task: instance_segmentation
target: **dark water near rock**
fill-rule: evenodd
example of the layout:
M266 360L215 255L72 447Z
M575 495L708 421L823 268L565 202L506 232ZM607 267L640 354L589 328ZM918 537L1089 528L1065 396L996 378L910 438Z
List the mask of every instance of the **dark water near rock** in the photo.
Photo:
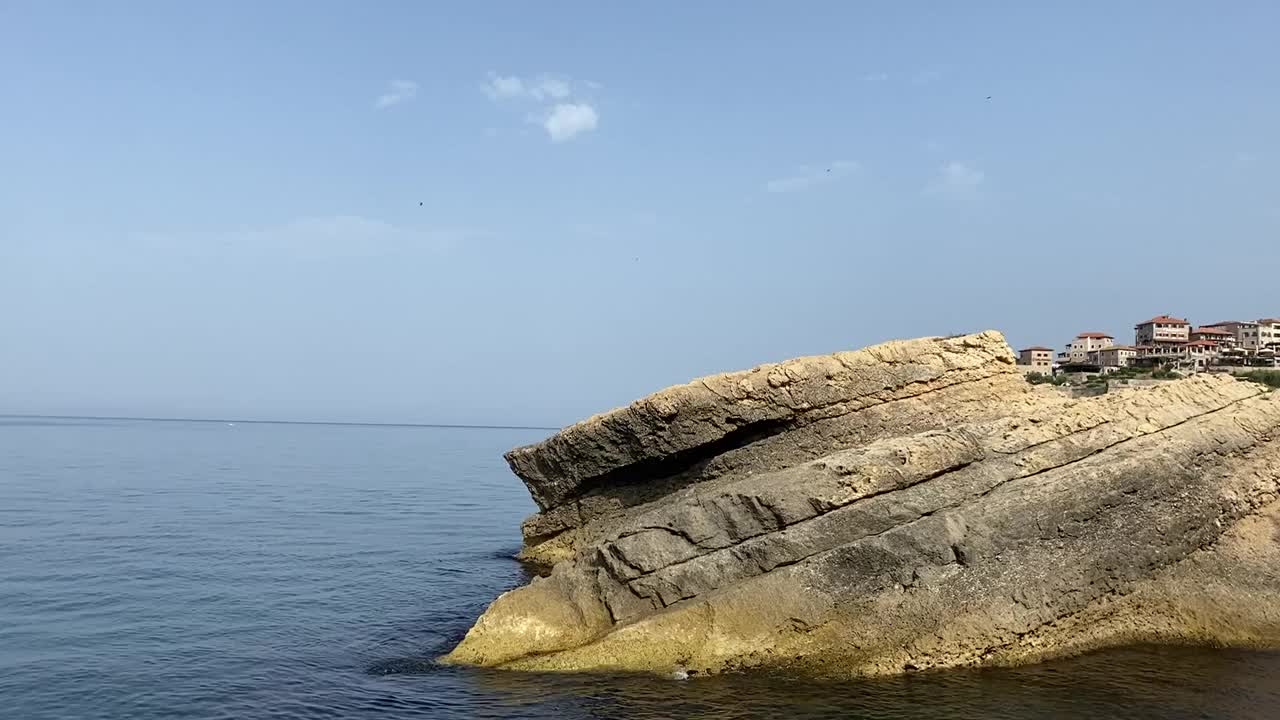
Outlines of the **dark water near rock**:
M539 431L115 421L58 421L0 417L0 716L16 718L794 718L827 717L862 718L1280 718L1280 654L1155 648L1126 649L1025 669L919 675L892 680L815 683L765 675L669 680L646 677L564 677L434 668L428 660L449 646L496 594L525 580L510 554L519 547L518 524L533 506L500 457L502 451L545 435Z

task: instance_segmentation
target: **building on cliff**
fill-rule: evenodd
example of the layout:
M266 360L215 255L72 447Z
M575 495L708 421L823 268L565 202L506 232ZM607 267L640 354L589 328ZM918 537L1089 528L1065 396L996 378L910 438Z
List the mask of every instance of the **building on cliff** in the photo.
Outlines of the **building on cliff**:
M1236 341L1235 337L1233 333L1223 328L1215 326L1202 326L1191 331L1190 336L1190 341L1213 341L1223 348L1235 345Z
M1221 365L1275 367L1276 357L1280 352L1280 318L1264 318L1256 321L1223 321L1198 328L1191 334L1192 340L1216 340L1218 344L1218 356L1214 362Z
M1118 368L1129 367L1137 356L1138 352L1134 346L1124 346L1113 345L1091 351L1088 356L1089 363L1102 368Z
M1266 318L1257 320L1258 328L1258 343L1260 349L1269 349L1275 351L1280 351L1280 318Z
M1190 324L1187 320L1165 315L1160 315L1135 325L1135 346L1161 346L1165 347L1177 345L1188 342L1190 338Z
M1019 351L1017 367L1025 373L1038 373L1048 375L1053 373L1053 350L1047 347L1039 346L1033 346Z
M1069 361L1075 364L1083 364L1088 362L1089 353L1114 345L1114 338L1107 334L1095 332L1082 332L1067 347Z
M1071 371L1089 371L1098 369L1093 353L1114 345L1114 338L1108 334L1097 332L1082 332L1066 345L1063 352L1057 356L1058 367Z
M1201 327L1200 330L1213 329L1224 331L1232 337L1233 344L1243 350L1250 352L1256 351L1259 346L1259 324L1251 321L1224 321Z

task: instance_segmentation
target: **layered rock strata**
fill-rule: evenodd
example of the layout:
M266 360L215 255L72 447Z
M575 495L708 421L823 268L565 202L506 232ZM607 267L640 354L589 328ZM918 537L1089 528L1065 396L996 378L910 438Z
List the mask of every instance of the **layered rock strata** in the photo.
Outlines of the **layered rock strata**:
M837 675L890 673L960 665L1021 662L1121 642L1159 640L1271 645L1280 640L1280 395L1229 377L1204 376L1077 401L1024 382L998 332L890 343L855 352L793 360L674 387L567 429L541 444L512 451L507 458L543 510L525 525L528 553L550 573L497 599L445 661L533 670L717 671L766 666Z

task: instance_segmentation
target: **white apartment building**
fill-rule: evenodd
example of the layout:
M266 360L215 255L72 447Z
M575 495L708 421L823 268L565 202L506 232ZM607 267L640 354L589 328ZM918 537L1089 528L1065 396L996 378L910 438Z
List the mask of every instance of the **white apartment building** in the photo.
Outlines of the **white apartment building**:
M1280 351L1280 318L1264 318L1257 321L1258 331L1258 344L1261 349L1271 349Z

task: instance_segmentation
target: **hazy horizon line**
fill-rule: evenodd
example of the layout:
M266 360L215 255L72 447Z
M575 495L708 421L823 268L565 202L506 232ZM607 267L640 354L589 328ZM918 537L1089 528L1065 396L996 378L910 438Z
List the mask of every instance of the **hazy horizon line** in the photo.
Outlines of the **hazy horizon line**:
M108 420L162 422L186 422L248 424L320 425L333 426L398 427L442 428L465 429L543 430L556 431L562 428L545 426L442 423L378 422L297 420L260 419L166 417L136 416L74 415L62 415L19 413L0 413L0 418L23 418L61 420Z

